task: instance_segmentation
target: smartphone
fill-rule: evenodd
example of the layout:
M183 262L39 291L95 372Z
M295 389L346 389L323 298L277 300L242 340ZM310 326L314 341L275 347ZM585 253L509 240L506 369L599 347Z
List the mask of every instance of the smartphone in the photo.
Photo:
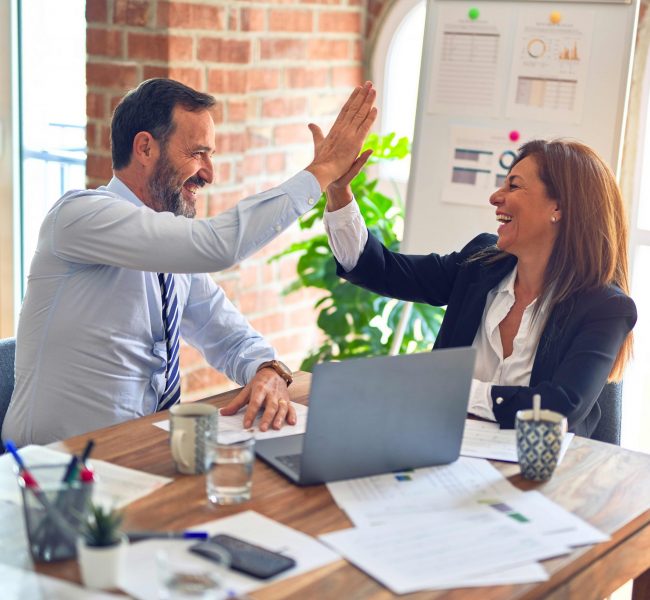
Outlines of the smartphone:
M199 543L190 547L191 551L213 560L220 562L220 555L213 550L215 545L227 551L231 557L231 568L260 579L268 579L296 565L296 561L292 558L247 542L223 533L210 538L208 541Z

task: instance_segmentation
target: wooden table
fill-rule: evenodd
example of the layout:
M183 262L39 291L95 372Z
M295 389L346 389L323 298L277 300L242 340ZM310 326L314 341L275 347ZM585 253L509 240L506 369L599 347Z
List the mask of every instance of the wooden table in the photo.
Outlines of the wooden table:
M610 542L578 549L569 555L543 563L552 578L541 583L411 594L409 598L498 600L565 599L602 599L630 579L635 579L634 600L650 600L650 456L621 449L614 446L575 437L562 464L546 484L532 484L519 478L517 464L493 463L520 489L537 489L556 502L610 535ZM253 478L253 500L235 507L212 507L206 499L204 476L185 476L175 473L168 445L168 434L151 424L167 415L161 413L73 438L50 446L56 449L80 453L88 437L96 441L94 457L147 472L175 478L172 483L130 505L126 511L125 527L133 529L180 529L251 509L312 536L352 526L351 522L335 504L324 485L302 488L295 486L262 462L256 461ZM349 598L378 600L394 597L389 591L346 561L342 560L323 568L264 588L252 594L254 598L335 599ZM37 566L40 572L79 582L76 561ZM310 379L309 374L299 374L290 390L295 401L306 403ZM237 392L229 392L205 401L220 406Z

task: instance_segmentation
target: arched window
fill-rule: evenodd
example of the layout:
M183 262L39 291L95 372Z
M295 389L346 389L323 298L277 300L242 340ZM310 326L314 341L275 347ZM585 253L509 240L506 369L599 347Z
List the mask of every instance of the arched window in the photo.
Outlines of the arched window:
M372 52L371 75L377 86L378 92L378 105L381 106L380 129L382 133L396 132L397 137L407 136L412 142L415 119L426 8L424 0L400 0L394 3L379 26ZM402 183L407 181L411 162L407 159L390 163L384 163L381 168L381 176Z

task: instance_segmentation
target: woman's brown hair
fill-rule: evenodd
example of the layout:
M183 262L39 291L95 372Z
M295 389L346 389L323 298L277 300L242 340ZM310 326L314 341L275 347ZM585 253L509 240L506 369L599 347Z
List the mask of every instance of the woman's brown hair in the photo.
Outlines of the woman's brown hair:
M578 142L566 140L534 140L521 147L513 165L527 157L532 157L536 164L539 176L545 186L548 196L558 203L562 218L558 224L558 234L545 273L543 289L547 290L549 305L554 306L580 291L614 284L629 295L628 258L628 231L624 205L619 187L611 170L595 151ZM609 376L608 381L620 380L632 350L632 334L630 333L622 344Z

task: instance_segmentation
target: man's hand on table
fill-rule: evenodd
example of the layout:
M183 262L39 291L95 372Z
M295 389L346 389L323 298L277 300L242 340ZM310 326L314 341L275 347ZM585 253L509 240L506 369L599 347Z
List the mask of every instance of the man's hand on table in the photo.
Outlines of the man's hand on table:
M259 424L260 431L266 431L270 428L279 429L286 423L290 425L295 425L297 421L296 411L291 404L286 382L282 377L272 369L264 368L257 372L255 376L234 399L221 409L221 414L225 416L236 414L242 407L248 405L242 421L245 428L251 427L261 407L265 408Z

